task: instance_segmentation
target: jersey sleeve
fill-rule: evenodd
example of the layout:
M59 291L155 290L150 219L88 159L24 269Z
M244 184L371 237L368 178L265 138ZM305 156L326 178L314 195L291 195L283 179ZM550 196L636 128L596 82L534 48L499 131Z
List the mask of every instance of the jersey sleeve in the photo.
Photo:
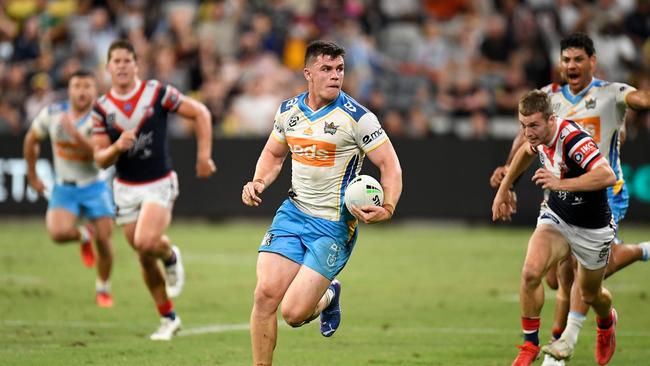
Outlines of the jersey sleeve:
M626 109L627 107L626 98L629 93L637 89L625 83L612 83L611 85L614 90L616 98L616 102L617 108L622 109Z
M106 113L99 103L99 101L95 101L93 105L91 113L92 129L92 134L106 134L107 118Z
M275 115L273 129L271 134L275 139L281 143L286 144L285 127L284 119L281 112L281 105L277 111Z
M164 109L172 112L176 112L180 106L182 100L183 94L177 89L171 85L163 85L162 88L163 95L161 100L161 104Z
M49 135L49 129L51 122L52 118L50 116L49 111L49 107L44 107L33 120L31 125L31 129L40 140L47 138Z
M571 159L586 171L589 171L599 165L607 162L603 157L596 143L588 133L584 131L582 131L572 136L568 137L565 143L565 148L567 152L567 156Z
M379 122L375 114L369 111L358 120L355 139L357 143L366 154L388 141L388 137Z

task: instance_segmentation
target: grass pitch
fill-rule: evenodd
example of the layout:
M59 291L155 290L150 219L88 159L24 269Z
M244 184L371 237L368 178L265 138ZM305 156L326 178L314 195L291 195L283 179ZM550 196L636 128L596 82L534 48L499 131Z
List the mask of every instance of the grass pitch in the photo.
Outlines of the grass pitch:
M185 330L171 342L156 343L148 340L148 336L158 325L157 313L142 281L135 256L118 230L114 235L115 263L112 285L116 304L112 309L98 309L94 303L94 273L81 265L77 245L59 247L49 241L42 221L3 220L0 226L0 365L238 365L251 365L250 341L247 327L255 281L256 250L269 222L212 224L179 221L172 224L169 235L181 247L187 273L187 283L183 294L175 302ZM398 224L363 227L354 254L339 278L343 284L342 306L343 312L342 326L334 337L327 339L321 336L316 322L298 329L281 326L274 364L283 366L380 365L507 365L513 360L521 341L517 291L521 266L531 228L445 226L428 224ZM609 279L606 286L613 292L619 316L618 348L611 365L645 365L650 358L649 263L638 263ZM591 313L583 329L575 356L569 365L594 365L595 324ZM548 291L542 321L542 340L548 339L552 316L553 292ZM631 242L649 239L650 231L647 227L623 228L624 238Z

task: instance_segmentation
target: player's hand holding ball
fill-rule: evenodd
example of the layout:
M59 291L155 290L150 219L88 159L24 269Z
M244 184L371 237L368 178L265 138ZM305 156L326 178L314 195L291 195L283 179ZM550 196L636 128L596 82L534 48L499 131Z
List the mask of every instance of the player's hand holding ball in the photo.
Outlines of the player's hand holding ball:
M357 219L367 224L371 224L391 219L395 208L391 205L383 203L384 196L383 189L378 181L372 177L367 175L360 175L352 180L346 189L344 199L347 208Z

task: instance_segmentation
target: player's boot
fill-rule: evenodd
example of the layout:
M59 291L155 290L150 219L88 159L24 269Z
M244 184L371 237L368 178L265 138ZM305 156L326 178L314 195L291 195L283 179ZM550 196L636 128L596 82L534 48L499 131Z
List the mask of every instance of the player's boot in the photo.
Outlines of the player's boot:
M112 297L110 293L106 292L96 292L96 302L99 307L105 308L109 308L113 307L114 302Z
M93 247L93 239L94 235L92 226L89 224L87 224L81 229L86 231L86 240L81 242L80 249L82 261L86 267L91 268L95 265L95 255Z
M573 352L574 350L565 339L561 338L557 340L546 345L542 347L541 351L546 354L557 360L570 360L573 356Z
M180 330L181 326L181 320L179 316L176 316L174 320L167 317L160 317L160 326L150 337L151 340L162 341L168 341Z
M524 342L524 344L520 346L517 346L520 350L516 358L513 362L511 366L528 366L532 364L539 356L540 352L540 347L536 345L531 342Z
M341 283L335 279L328 288L334 290L334 295L330 303L320 314L320 331L323 336L328 337L333 335L339 327L341 319L340 301L341 287Z
M615 330L617 322L617 314L616 310L612 308L611 312L612 320L612 325L607 329L601 329L597 327L597 336L595 352L595 356L596 360L599 365L606 365L611 359L615 351L616 343Z
M185 274L180 251L177 246L172 246L172 250L175 254L176 258L176 262L171 265L165 265L165 271L166 287L167 295L172 298L179 296L182 291L184 285L185 279Z

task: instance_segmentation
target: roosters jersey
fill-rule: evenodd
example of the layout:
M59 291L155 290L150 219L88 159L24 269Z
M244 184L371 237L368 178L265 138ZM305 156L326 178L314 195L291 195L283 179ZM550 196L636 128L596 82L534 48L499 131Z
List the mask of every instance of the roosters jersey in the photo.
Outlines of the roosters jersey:
M625 99L628 93L637 90L627 84L619 83L612 83L594 78L586 88L576 95L572 94L568 85L561 86L557 84L551 84L542 89L549 94L554 113L561 118L574 121L583 127L586 131L590 133L602 153L609 162L617 177L617 183L613 188L615 195L621 191L624 181L620 160L619 145L619 132L624 123L627 106Z
M61 124L61 117L70 110L69 101L55 103L41 110L37 117L32 121L31 129L40 140L50 137L56 175L59 180L81 183L90 182L97 178L99 171L94 162L92 154L87 152L78 144L74 138L69 135ZM77 121L73 121L73 124L82 136L90 137L92 132L92 124L89 113Z
M307 92L282 102L276 114L272 136L280 142L289 146L292 159L292 184L290 196L295 205L302 211L313 216L334 221L348 221L354 219L345 207L343 197L346 186L359 172L366 154L386 142L388 138L380 125L376 116L341 90L336 100L316 111L312 110L305 102Z
M599 165L608 163L601 154L595 141L589 134L573 121L558 119L556 121L556 130L549 146L541 144L535 147L530 146L533 153L537 153L543 166L555 176L561 179L579 177ZM595 191L584 192L550 191L547 205L566 222L573 225L585 228L601 228L610 224L611 218L611 213L605 188Z
M112 142L116 141L124 130L135 130L137 139L133 147L128 151L121 154L116 162L116 177L124 181L133 182L144 182L158 179L169 174L172 168L167 138L167 118L169 112L175 112L181 104L182 94L175 88L169 85L164 85L155 80L142 81L138 80L133 90L126 95L117 95L110 91L95 102L92 113L94 134L107 134Z

